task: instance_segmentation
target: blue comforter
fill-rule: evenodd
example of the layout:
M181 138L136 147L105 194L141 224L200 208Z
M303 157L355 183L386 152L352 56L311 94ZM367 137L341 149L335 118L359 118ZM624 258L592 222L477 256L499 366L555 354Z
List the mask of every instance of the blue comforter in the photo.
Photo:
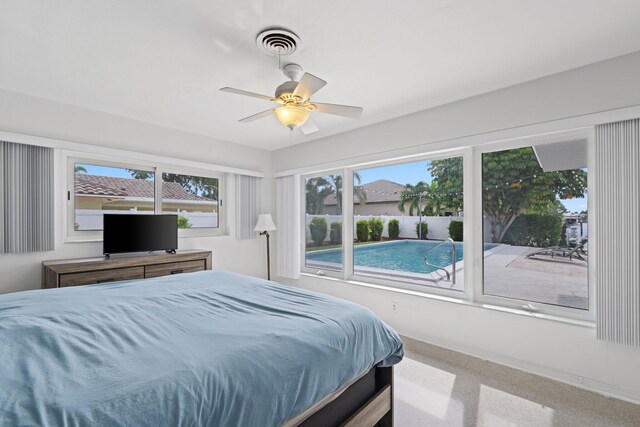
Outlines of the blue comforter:
M375 365L387 366L399 362L403 355L402 344L397 334L364 307L325 295L227 272L204 272L137 281L23 292L0 296L0 425L87 426L278 426Z

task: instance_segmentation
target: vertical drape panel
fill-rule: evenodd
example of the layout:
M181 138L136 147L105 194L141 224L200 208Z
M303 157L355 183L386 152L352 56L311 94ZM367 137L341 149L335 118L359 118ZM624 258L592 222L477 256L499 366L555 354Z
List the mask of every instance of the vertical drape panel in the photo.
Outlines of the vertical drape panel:
M595 223L598 237L596 241L597 257L596 261L597 333L598 339L627 345L640 346L640 119L626 121L596 126L595 156L597 201Z
M276 275L283 277L295 279L300 278L300 206L299 183L295 176L287 176L276 179L276 224L278 228L276 243Z
M54 250L54 196L53 149L49 148L6 142L0 142L0 184L2 191L0 205L0 253L18 253Z
M261 206L262 188L261 190L262 179L255 177L243 175L236 175L236 239L241 240L254 239L259 235L254 230L258 217L261 212Z

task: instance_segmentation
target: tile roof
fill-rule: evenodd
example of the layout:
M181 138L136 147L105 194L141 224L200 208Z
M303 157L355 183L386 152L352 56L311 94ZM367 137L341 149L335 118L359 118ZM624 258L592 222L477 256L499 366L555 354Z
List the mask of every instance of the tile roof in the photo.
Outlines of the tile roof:
M87 173L75 173L75 194L82 196L110 196L118 198L154 198L154 182L138 179L110 177L86 174ZM163 199L169 199L211 202L213 200L207 198L195 195L188 192L178 183L170 182L163 182Z
M404 185L391 181L383 179L381 179L361 185L366 195L366 203L373 203L398 202L400 198L400 193L405 189ZM336 203L336 196L334 192L325 198L324 204L328 206L335 205ZM354 198L354 202L359 203L360 201L357 195Z

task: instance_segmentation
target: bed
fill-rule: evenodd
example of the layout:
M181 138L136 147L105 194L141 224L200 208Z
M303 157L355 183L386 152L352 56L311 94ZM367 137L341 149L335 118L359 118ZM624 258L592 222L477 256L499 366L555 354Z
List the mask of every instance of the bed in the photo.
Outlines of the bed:
M205 271L194 273L115 283L21 292L0 296L0 425L229 426L271 426L392 425L392 368L403 356L403 346L397 334L364 307L329 296L229 272Z

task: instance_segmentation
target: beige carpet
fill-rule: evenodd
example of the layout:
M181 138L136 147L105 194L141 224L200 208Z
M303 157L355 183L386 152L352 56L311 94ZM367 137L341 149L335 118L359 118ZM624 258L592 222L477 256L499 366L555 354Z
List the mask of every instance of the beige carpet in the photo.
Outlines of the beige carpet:
M561 383L403 337L406 350L405 359L395 367L395 427L434 426L524 426L547 427L573 426L586 427L640 426L640 406L605 397Z

